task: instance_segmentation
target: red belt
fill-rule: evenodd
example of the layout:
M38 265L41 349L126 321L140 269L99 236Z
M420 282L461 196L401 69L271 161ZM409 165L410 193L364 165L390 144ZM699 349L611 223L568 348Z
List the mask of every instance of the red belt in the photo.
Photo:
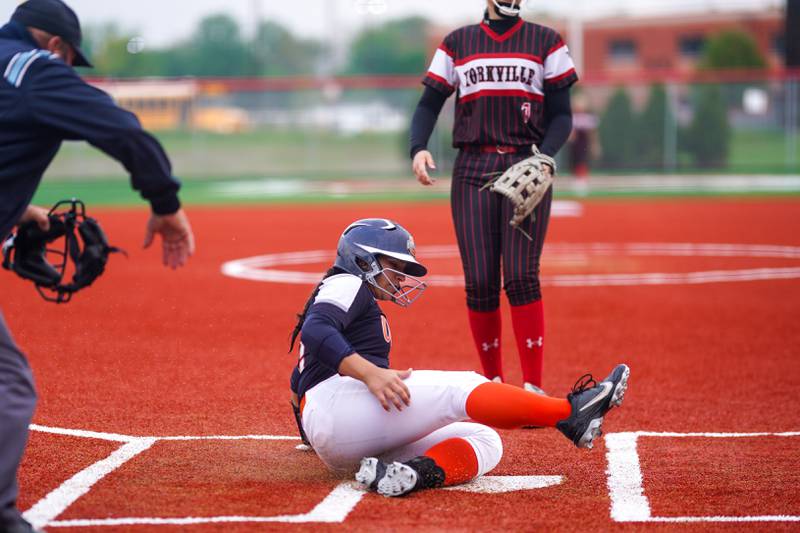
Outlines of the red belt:
M461 148L467 152L480 153L514 154L527 148L526 146L502 145L466 145Z

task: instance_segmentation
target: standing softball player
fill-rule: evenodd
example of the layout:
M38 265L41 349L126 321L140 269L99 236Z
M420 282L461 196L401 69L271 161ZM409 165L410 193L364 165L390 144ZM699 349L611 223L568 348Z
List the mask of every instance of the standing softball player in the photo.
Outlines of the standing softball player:
M569 92L577 77L568 49L557 32L549 28L524 21L519 17L521 0L487 0L486 16L480 24L463 27L447 35L437 50L423 82L425 88L412 121L410 142L413 172L422 185L433 184L427 170L436 166L427 144L443 104L452 93L457 93L453 143L459 150L453 173L451 197L451 207L465 278L469 322L485 377L504 382L501 354L501 317L499 309L501 281L511 305L512 322L522 367L524 388L541 393L544 340L544 321L539 279L540 257L547 230L553 191L548 188L533 212L513 227L508 222L519 213L511 201L485 187L493 174L502 173L518 162L533 157L548 179L556 172L553 157L565 143L571 131L572 121Z
M337 472L357 471L355 479L384 496L399 496L416 490L463 483L492 470L499 463L504 448L495 428L509 429L530 425L556 427L577 446L591 448L607 412L622 403L630 372L626 365L620 364L599 385L588 374L580 379L566 399L557 399L501 383L492 382L474 372L392 370L388 364L392 338L388 322L377 303L379 299L408 307L426 289L420 278L428 272L415 258L413 237L397 223L383 219L363 219L349 225L339 239L336 260L305 305L292 336L292 345L300 334L299 360L291 376L292 400L301 435L328 467Z

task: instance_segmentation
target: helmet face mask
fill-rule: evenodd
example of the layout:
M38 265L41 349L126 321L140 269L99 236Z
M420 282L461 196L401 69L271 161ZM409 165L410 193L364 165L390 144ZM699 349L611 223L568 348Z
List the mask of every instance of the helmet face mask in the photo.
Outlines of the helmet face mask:
M427 285L417 277L426 275L427 269L416 260L414 240L408 231L392 221L384 219L362 219L351 224L342 234L339 241L335 266L362 279L374 288L373 293L404 307L409 305L419 297Z
M410 305L422 295L427 286L422 280L389 267L382 267L379 272L374 276L367 278L367 282L387 297L385 298L402 307L406 307ZM380 282L381 278L389 288L385 288Z
M496 10L501 15L507 17L516 17L520 14L524 0L492 0Z

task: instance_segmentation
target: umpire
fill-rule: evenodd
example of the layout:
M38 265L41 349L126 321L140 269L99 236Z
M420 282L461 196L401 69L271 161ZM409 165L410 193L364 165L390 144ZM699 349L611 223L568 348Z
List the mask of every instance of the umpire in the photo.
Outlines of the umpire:
M157 140L144 131L134 115L118 107L107 94L89 85L80 78L72 66L92 66L81 49L81 27L76 15L62 0L28 0L17 7L8 23L0 29L0 150L0 243L18 223L34 220L44 229L48 227L47 211L30 203L45 171L57 153L63 140L85 140L120 162L130 174L132 187L151 204L152 213L146 225L145 248L151 244L155 234L160 234L163 242L163 263L173 269L184 265L194 250L194 237L177 195L181 184L172 176L170 162ZM0 533L33 531L32 526L23 519L16 507L17 489L16 474L25 445L36 399L32 374L25 357L13 342L0 311Z

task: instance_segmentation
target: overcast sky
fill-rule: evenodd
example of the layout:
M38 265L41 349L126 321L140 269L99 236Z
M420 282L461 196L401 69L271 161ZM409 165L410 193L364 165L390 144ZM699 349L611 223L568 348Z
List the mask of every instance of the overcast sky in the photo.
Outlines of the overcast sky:
M185 38L203 16L215 13L226 13L236 18L246 33L254 27L254 20L260 17L278 21L300 36L328 40L335 34L348 35L367 25L379 24L387 19L417 14L425 16L445 26L454 26L479 20L486 0L196 0L65 0L75 9L84 25L115 21L124 29L137 32L144 40L146 45L157 46ZM623 14L656 14L662 12L710 10L755 9L784 4L783 0L552 0L529 0L527 9L534 14L544 10L556 15L567 15L578 12L590 17ZM15 0L0 0L0 15L6 21L19 1Z

